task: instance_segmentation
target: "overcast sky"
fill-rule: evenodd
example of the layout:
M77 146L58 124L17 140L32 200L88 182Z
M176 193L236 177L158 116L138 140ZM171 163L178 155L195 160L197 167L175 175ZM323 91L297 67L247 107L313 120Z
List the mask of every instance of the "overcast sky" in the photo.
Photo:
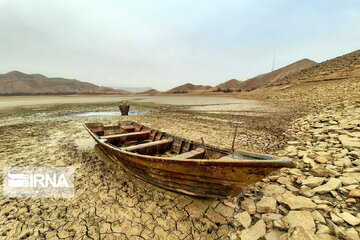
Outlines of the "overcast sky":
M310 0L295 1L289 0L235 0L142 0L120 0L115 1L103 0L94 1L88 0L66 0L36 1L0 0L0 74L15 70L27 73L39 73L52 77L74 78L104 86L143 87L148 86L164 90L189 82L196 84L214 85L232 78L243 80L271 70L274 53L276 57L275 69L304 58L320 62L355 50L360 49L360 0L326 0L322 1Z

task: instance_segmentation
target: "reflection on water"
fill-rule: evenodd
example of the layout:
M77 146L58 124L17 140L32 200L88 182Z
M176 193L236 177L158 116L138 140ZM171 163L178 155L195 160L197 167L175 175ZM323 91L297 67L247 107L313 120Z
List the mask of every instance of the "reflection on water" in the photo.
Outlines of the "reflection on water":
M83 112L81 113L77 113L69 115L69 116L76 117L103 117L122 116L121 113L122 112ZM140 111L131 111L130 110L129 115L143 115L147 113L148 112Z

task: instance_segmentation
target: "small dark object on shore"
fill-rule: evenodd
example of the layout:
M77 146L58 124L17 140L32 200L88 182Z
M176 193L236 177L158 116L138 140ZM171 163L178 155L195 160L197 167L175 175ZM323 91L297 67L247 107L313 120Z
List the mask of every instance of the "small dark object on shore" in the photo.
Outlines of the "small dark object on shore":
M128 114L130 107L129 103L126 101L124 101L120 103L119 108L121 112L122 115L128 115Z

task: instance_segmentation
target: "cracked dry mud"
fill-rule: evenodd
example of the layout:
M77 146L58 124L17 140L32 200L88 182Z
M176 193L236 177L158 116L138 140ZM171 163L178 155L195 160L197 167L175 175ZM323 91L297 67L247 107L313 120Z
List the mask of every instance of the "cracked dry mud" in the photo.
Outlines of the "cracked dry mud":
M2 169L6 166L65 166L70 165L76 167L75 184L75 198L65 199L9 199L0 197L0 237L4 239L192 239L207 239L228 238L230 232L236 228L233 216L241 211L235 199L225 200L202 199L175 193L158 188L135 178L105 156L98 148L83 127L81 123L99 121L110 124L119 121L120 117L77 118L71 116L72 113L88 111L110 111L116 109L116 104L75 104L26 106L9 109L1 109L1 147L0 156ZM144 103L131 108L141 111L145 109L150 111L148 115L121 117L121 120L131 120L181 136L193 139L203 136L207 143L227 147L231 146L232 124L232 115L200 113L196 114L188 108ZM272 141L285 130L277 128L269 131L263 123L263 117L246 116L240 117L235 117L243 127L238 136L237 147L249 150L266 151L274 151L281 147L281 141Z
M237 148L252 151L282 154L293 157L298 164L298 169L284 169L260 182L238 197L220 200L196 198L160 189L135 178L103 154L80 123L101 121L108 124L119 122L119 117L76 118L69 116L74 113L88 111L110 111L115 109L114 104L78 104L25 106L12 109L0 109L1 169L7 166L58 166L71 165L76 167L75 183L76 187L75 197L70 199L14 199L0 198L0 238L7 239L243 239L319 239L358 239L360 221L359 208L359 143L360 121L359 103L349 101L344 104L323 107L319 102L316 109L326 109L319 113L303 113L292 105L292 111L281 105L274 104L275 112L257 114L220 112L195 110L191 107L140 103L133 104L133 109L150 111L148 115L120 117L124 120L131 120L187 138L196 140L202 136L208 144L229 148L231 144L234 122L240 126L236 144Z

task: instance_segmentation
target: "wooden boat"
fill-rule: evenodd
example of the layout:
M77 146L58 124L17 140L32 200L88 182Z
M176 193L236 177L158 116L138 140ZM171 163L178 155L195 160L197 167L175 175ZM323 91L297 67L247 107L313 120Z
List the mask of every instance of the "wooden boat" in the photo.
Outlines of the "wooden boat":
M127 121L115 126L105 126L100 123L88 123L84 125L90 134L100 146L107 155L120 164L128 171L134 175L148 182L163 188L187 194L204 197L213 197L218 198L237 195L251 185L259 181L271 173L283 167L293 168L295 165L291 159L240 151L234 151L233 153L229 150L216 148L202 143L189 140L168 134L164 132L149 128L137 123Z

